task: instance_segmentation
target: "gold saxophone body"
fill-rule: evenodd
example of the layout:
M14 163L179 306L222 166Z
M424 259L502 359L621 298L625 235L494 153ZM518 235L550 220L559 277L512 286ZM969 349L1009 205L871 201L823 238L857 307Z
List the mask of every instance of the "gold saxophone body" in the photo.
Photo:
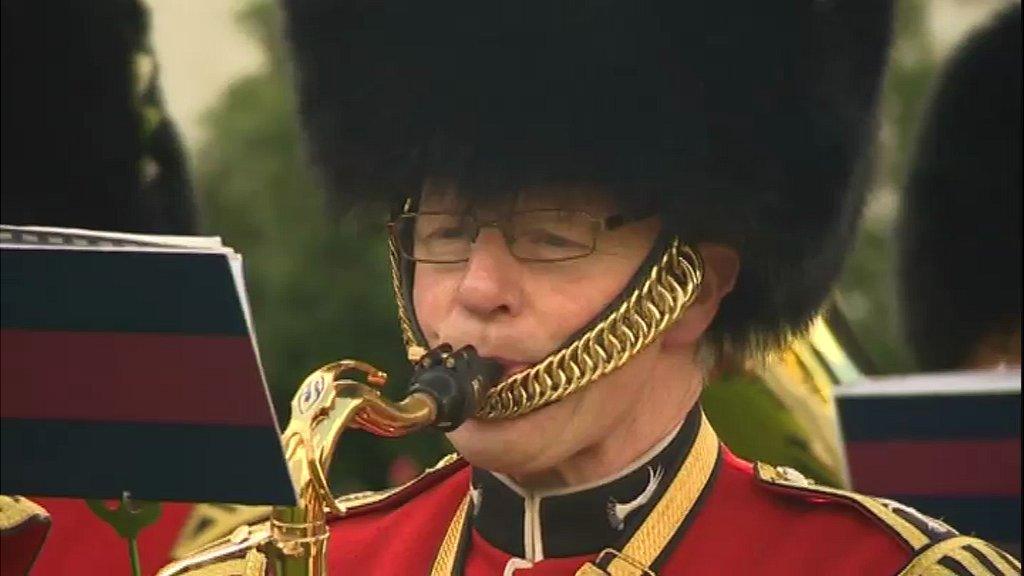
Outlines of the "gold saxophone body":
M327 525L328 513L343 514L331 494L326 474L344 430L351 428L360 428L381 436L392 437L404 435L433 423L438 413L435 401L423 392L415 392L396 404L381 395L378 388L386 382L386 374L365 363L347 360L322 367L306 378L292 402L292 418L282 437L288 467L298 489L298 505L291 507L274 507L269 525L269 537L264 548L268 560L274 567L275 575L317 576L326 574L326 546L329 533ZM357 370L366 375L366 382L344 378L345 374Z
M252 526L241 525L228 537L164 567L158 574L162 576L185 574L196 576L207 574L252 576L270 573L276 576L323 576L327 574L328 518L346 514L331 493L326 474L345 429L362 429L382 437L399 437L431 425L452 429L474 412L490 386L497 381L500 369L480 359L470 346L454 352L443 346L427 354L419 364L419 375L405 398L397 402L385 398L379 390L387 381L387 374L366 363L355 360L344 360L326 365L306 377L292 400L290 423L281 436L289 471L298 490L297 505L273 507L269 521Z

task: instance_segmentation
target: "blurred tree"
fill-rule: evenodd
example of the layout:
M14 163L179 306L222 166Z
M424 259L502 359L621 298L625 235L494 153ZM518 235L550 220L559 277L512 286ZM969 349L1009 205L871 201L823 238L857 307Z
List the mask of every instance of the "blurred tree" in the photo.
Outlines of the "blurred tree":
M839 306L873 365L867 368L879 373L911 372L916 369L901 331L895 281L895 253L893 226L902 185L922 112L926 105L931 81L940 65L928 29L930 3L924 0L903 0L896 3L893 45L882 96L879 123L879 137L876 143L874 185L868 200L857 243L841 278L837 297Z
M308 373L327 362L347 357L365 360L391 373L393 397L409 376L391 295L383 218L359 223L332 217L304 159L276 4L266 0L258 0L239 13L240 24L265 50L265 68L232 84L204 119L209 137L196 154L197 178L204 232L222 236L225 242L244 255L246 277L263 364L282 425L289 415L288 405L298 384ZM441 435L427 434L396 441L372 439L360 431L346 435L332 479L337 491L384 487L389 464L398 453L412 453L421 465L433 463L445 448Z

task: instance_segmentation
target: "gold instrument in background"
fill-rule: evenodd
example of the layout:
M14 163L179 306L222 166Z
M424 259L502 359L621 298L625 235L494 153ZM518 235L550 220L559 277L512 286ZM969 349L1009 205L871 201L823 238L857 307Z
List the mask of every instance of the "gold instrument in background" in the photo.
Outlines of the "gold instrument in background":
M793 340L786 348L762 360L731 362L726 358L712 376L702 396L702 404L709 419L726 445L744 459L793 467L822 484L849 489L849 479L833 391L834 387L860 379L861 372L824 317L818 317L804 336ZM836 323L842 320L834 309L828 318Z

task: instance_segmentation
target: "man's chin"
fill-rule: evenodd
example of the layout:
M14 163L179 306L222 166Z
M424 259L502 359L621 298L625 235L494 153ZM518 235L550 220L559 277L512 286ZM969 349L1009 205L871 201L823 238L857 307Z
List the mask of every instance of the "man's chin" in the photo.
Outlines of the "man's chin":
M468 462L477 467L514 476L532 473L539 466L543 467L542 456L549 456L552 451L551 438L557 435L557 424L560 402L516 418L491 420L470 419L457 429L446 435L456 449Z
M504 420L495 420L487 421L474 418L468 420L457 429L447 434L448 438L459 453L468 460L475 465L493 469L484 463L493 462L502 459L503 453L507 455L514 452L525 443L530 441L529 436L522 438L520 418Z

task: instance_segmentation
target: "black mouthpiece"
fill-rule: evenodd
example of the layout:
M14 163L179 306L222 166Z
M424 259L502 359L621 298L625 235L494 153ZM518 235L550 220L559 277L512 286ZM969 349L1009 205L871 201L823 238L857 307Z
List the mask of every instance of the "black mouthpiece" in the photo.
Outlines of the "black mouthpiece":
M499 380L503 371L499 363L481 358L473 346L466 346L453 352L450 345L444 344L427 352L418 363L409 388L409 393L424 392L435 399L438 413L434 426L444 431L454 430L475 413L486 394Z

